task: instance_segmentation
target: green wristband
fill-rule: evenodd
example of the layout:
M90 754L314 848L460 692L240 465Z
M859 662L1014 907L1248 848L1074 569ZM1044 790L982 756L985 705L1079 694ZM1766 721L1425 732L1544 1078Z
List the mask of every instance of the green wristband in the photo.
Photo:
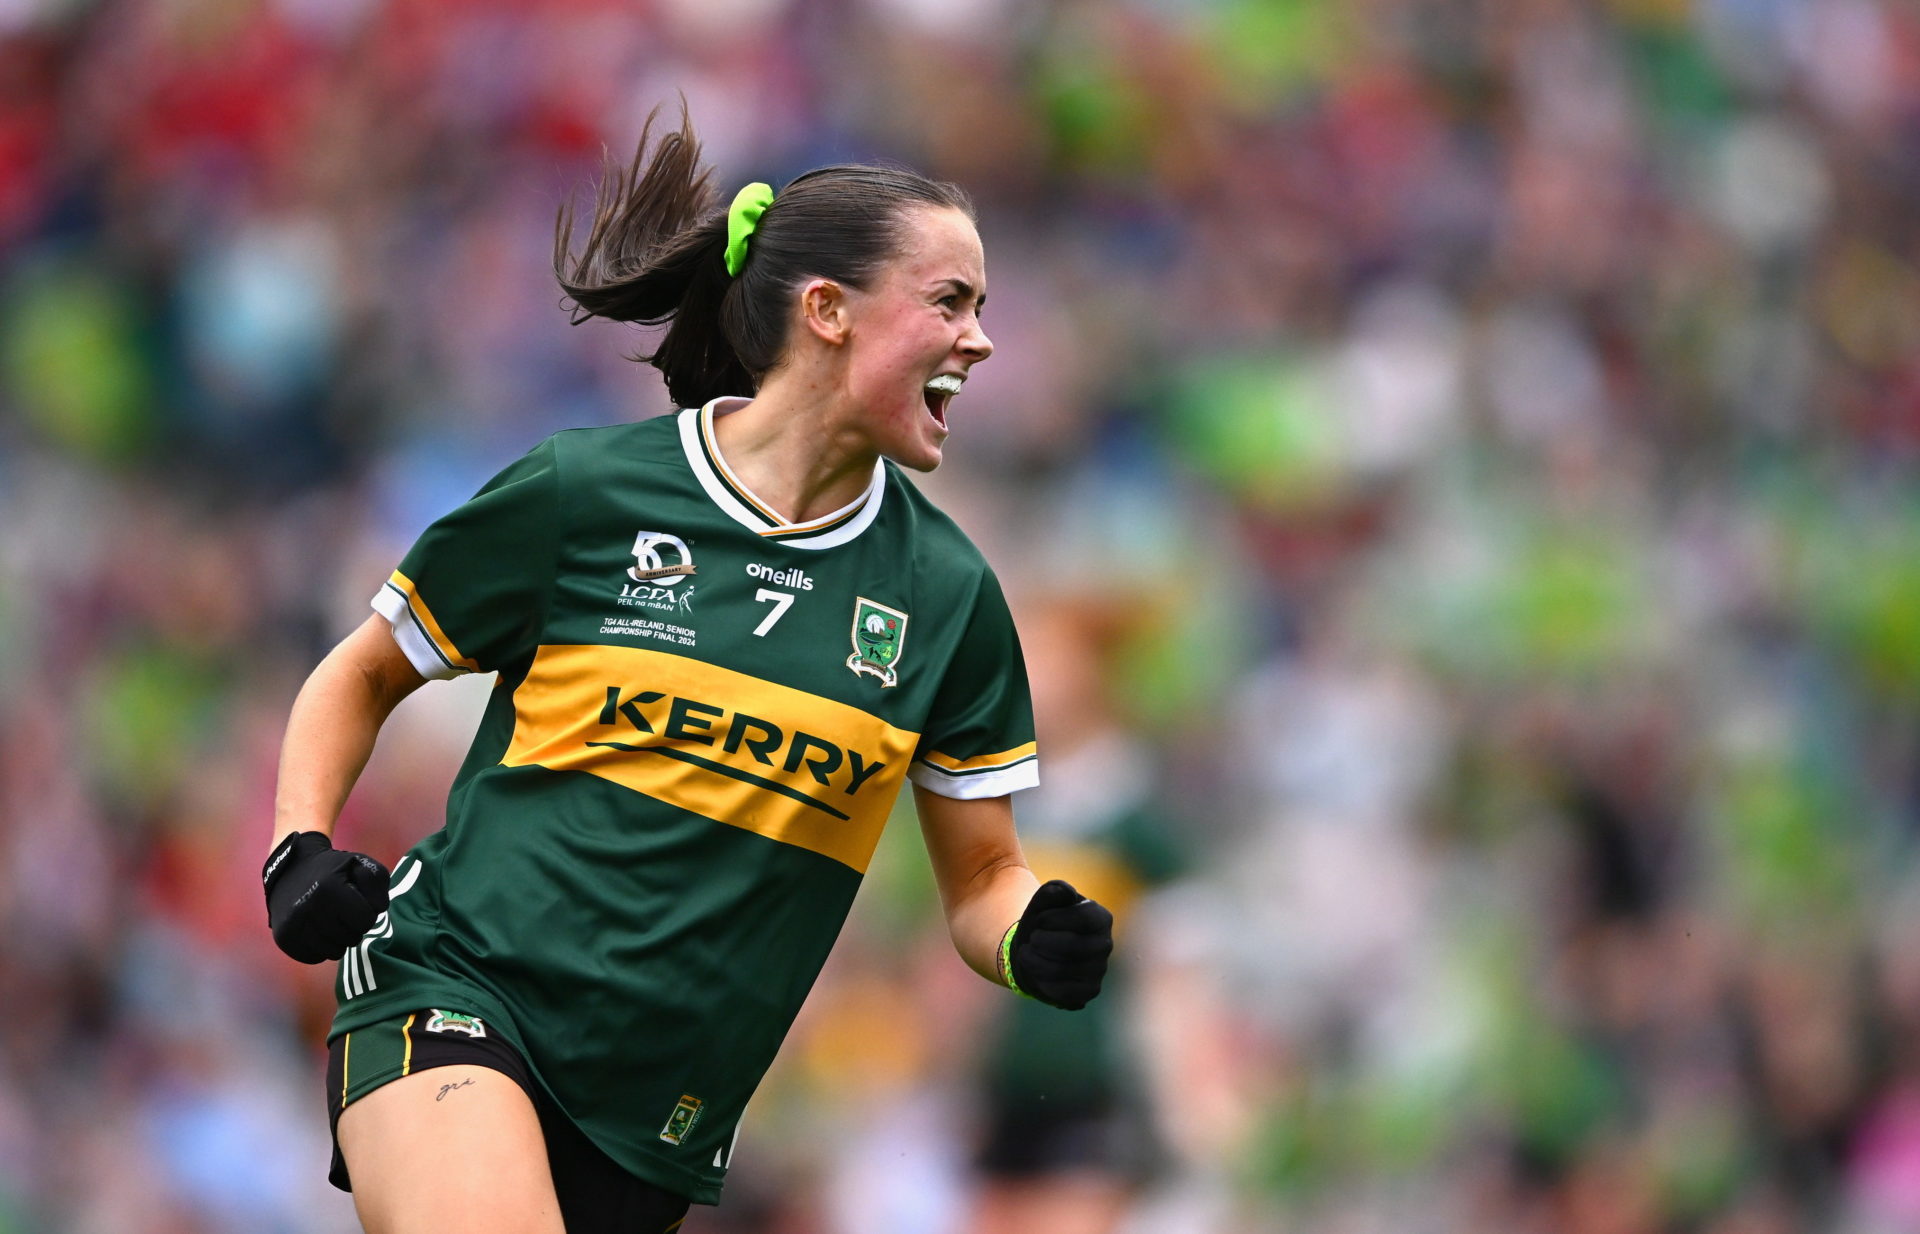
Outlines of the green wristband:
M1014 938L1019 925L1017 921L1004 934L997 951L997 973L1002 983L1010 989L1024 997L1030 997L1019 987L1014 978L1011 966L1011 951Z

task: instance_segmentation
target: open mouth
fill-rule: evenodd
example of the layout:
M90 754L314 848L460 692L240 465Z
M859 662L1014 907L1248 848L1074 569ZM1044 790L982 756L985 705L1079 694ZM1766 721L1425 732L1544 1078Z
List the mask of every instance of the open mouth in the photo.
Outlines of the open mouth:
M947 408L952 399L959 391L965 379L958 374L943 374L928 381L923 389L923 398L930 415L943 428L947 427L946 414Z

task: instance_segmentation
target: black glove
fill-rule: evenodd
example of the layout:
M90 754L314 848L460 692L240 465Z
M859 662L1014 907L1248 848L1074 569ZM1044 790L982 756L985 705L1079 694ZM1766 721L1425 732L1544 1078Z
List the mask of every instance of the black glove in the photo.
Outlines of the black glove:
M270 927L277 945L293 959L310 965L339 958L370 929L388 903L389 871L372 857L355 852L334 850L326 834L308 831L290 834L275 848L262 870Z
M1002 955L1016 989L1050 1005L1069 1010L1081 1009L1098 994L1112 948L1112 914L1108 909L1081 895L1066 881L1051 880L1040 887L1003 944Z

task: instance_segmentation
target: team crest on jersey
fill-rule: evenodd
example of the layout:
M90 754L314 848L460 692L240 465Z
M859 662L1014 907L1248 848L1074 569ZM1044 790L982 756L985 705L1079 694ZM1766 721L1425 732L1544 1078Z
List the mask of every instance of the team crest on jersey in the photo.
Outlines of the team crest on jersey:
M703 1101L695 1096L682 1094L667 1122L659 1134L659 1139L678 1146L691 1131L703 1108Z
M884 687L896 686L898 679L896 667L902 653L909 614L859 596L856 601L851 637L854 652L844 663L857 675L874 675Z
M435 1033L461 1033L473 1038L486 1038L486 1028L479 1017L433 1009L424 1031Z

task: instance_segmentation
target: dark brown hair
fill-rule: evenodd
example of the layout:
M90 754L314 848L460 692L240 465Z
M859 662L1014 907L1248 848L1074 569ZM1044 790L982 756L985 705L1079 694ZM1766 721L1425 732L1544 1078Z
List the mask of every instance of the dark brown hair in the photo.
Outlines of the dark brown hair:
M670 323L654 351L634 356L660 369L676 405L697 406L723 394L752 394L786 351L792 292L816 276L863 290L898 248L903 217L915 206L955 208L973 217L972 205L962 189L900 168L861 164L831 165L805 173L777 192L751 239L745 264L737 278L726 273L727 220L683 104L680 128L651 141L654 117L650 114L631 164L621 169L608 160L598 193L592 225L578 258L571 254L573 214L570 202L558 212L554 251L555 273L573 308L574 325L592 316L646 324Z

